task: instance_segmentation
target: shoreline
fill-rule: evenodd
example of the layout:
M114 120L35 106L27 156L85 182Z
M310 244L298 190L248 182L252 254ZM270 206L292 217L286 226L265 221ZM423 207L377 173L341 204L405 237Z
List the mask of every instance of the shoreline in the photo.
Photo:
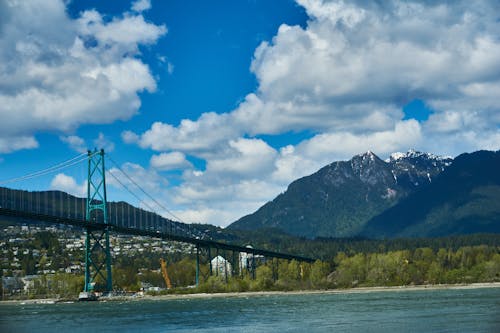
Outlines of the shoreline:
M392 291L413 291L430 290L463 289L500 288L500 282L489 282L487 283L455 284L421 285L405 286L360 287L345 289L305 290L281 291L258 291L238 292L216 293L171 294L167 295L157 295L103 297L98 301L100 302L158 300L198 299L209 298L240 297L257 297L283 295L304 295L343 294L366 293ZM48 298L46 299L8 300L0 301L0 304L17 304L21 305L32 304L43 304L70 303L79 302L76 300Z
M133 299L141 300L144 299L152 300L159 299L178 299L201 298L232 297L251 297L281 295L292 295L337 294L369 293L373 292L396 291L408 291L431 290L458 289L470 289L493 288L500 288L500 282L492 282L490 283L453 284L431 285L401 286L358 287L357 288L341 289L307 290L277 291L257 291L239 292L217 293L178 294L166 295L160 295L154 296L146 295L142 297L133 297Z

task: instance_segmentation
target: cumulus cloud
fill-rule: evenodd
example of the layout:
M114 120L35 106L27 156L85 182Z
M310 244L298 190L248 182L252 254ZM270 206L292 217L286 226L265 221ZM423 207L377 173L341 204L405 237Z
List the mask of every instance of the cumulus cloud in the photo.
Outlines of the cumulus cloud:
M239 199L260 201L271 192L276 193L276 186L259 179L263 175L272 172L277 152L263 141L256 139L241 139L227 143L229 144L206 160L206 167L204 171L188 170L183 175L184 182L174 189L177 196L177 203L187 203L197 201L209 202L214 204L222 199L226 202Z
M283 190L282 186L278 186L274 183L262 180L238 180L228 181L228 179L220 180L226 185L218 184L216 180L208 178L201 178L197 181L186 181L178 187L173 188L173 196L170 202L177 208L174 209L175 215L180 217L184 222L197 223L209 223L221 226L225 226L239 218L244 214L252 212L259 208L264 203L278 194Z
M50 188L56 190L63 191L78 197L85 197L87 190L87 185L85 181L83 184L78 184L74 178L63 173L59 173L51 180Z
M82 153L86 152L88 148L87 147L84 139L80 137L73 135L69 135L71 136L60 136L60 140L65 143L72 149L80 153Z
M500 23L498 19L499 1L481 0L472 5L467 1L402 1L396 0L380 2L352 1L296 0L310 17L305 27L282 24L273 39L259 45L255 51L250 69L257 79L259 88L247 95L236 108L225 113L205 113L195 120L184 119L178 126L156 121L145 133L123 132L123 141L161 152L177 151L203 159L206 163L206 170L189 170L184 173L182 182L175 190L177 203L185 205L188 216L211 219L219 211L227 212L225 216L248 213L250 208L273 198L291 181L314 171L333 160L346 159L360 152L371 150L382 156L391 152L413 148L451 156L470 150L500 148L500 107L497 100L500 89ZM305 130L316 134L296 145L273 148L257 137L264 135L280 135ZM426 121L405 118L402 107L417 98L431 108L432 113ZM253 193L255 198L246 198L243 193Z
M126 120L136 113L141 103L137 93L144 91L155 91L156 83L147 65L137 56L139 45L155 43L167 31L166 27L147 22L140 13L126 13L122 16L106 20L95 10L83 11L77 19L70 18L66 12L65 3L61 1L10 1L1 3L0 50L0 116L0 136L2 141L10 143L11 148L1 150L5 152L36 146L35 133L41 131L71 131L83 124L96 124L111 123L118 119Z
M178 152L173 152L169 153L162 153L158 155L152 155L150 162L151 167L156 168L154 169L160 170L167 171L165 170L183 169L188 168L192 166L190 162L186 158L185 154Z
M104 149L106 152L110 152L114 151L115 145L115 144L101 132L98 135L98 136L93 142L96 148L100 150L100 149Z
M275 162L275 169L272 175L272 180L286 184L305 175L313 173L319 169L335 160L346 160L351 158L355 154L368 151L373 151L382 157L399 150L404 150L410 147L421 147L422 138L422 129L417 120L411 120L398 122L393 129L365 134L355 134L348 132L344 132L322 133L302 142L295 146L290 145L282 148L279 156Z
M0 153L9 153L17 150L24 149L31 149L38 148L39 145L36 139L32 136L17 136L1 137L0 135Z
M150 0L138 0L132 3L132 10L138 12L142 12L151 9L151 4Z
M239 217L232 214L226 210L220 210L211 208L203 207L204 208L194 209L189 210L174 211L174 214L180 218L183 222L188 223L198 223L201 221L219 221L219 223L212 223L215 225L224 226L227 224L223 222L237 219Z
M193 121L186 119L182 120L178 127L160 122L155 122L150 129L141 135L138 135L130 131L126 131L121 135L124 141L130 143L137 142L142 148L150 148L157 151L178 150L198 154L209 151L227 142L228 138L236 138L240 132L227 114L220 115L212 112L213 113L204 113L197 121Z
M135 136L140 146L160 150L177 149L185 151L199 151L244 135L279 134L289 131L312 130L319 132L369 133L391 131L403 117L402 107L414 99L420 99L433 108L437 118L451 111L458 113L460 118L467 118L469 113L476 112L481 119L494 119L495 123L487 122L490 129L495 130L500 118L500 108L495 101L500 84L500 63L496 55L500 54L500 25L495 15L500 6L493 1L481 1L471 7L465 2L404 2L395 0L382 3L376 3L309 0L298 0L310 17L307 27L282 25L272 41L265 41L256 49L251 67L259 83L257 91L248 95L236 110L223 114L207 113L195 121L185 119L178 127L163 123L156 123L145 133ZM424 128L430 132L438 127L429 125Z
M124 186L134 193L143 196L142 190L149 194L158 193L164 190L168 183L168 181L162 177L154 170L145 168L135 163L128 162L123 164L120 168L114 167L107 170L106 175L107 184L124 191ZM136 187L138 183L141 188Z
M271 108L258 117L256 122L266 130L268 122L257 120L264 117L283 120L278 126L300 129L301 124L305 124L306 128L355 131L359 123L367 122L361 126L365 131L384 130L393 126L395 122L401 119L401 107L415 98L425 100L439 112L447 111L442 106L462 108L464 98L470 102L468 110L479 108L486 113L480 100L472 101L466 87L474 86L481 99L493 96L494 90L480 85L499 81L500 63L495 55L500 53L500 43L496 37L500 30L496 15L498 5L491 1L479 2L478 6L467 6L466 2L438 2L434 3L389 1L381 4L311 0L298 0L306 9L311 19L305 29L298 26L282 25L272 42L264 42L256 49L251 68L258 78L259 86L258 96L263 102L276 104L290 102L290 108ZM386 118L375 128L371 128L369 118L381 118Z
M175 67L171 62L168 62L167 65L167 70L169 74L173 74L174 70L174 66Z
M223 152L219 152L217 155L207 161L207 172L211 172L219 174L231 174L243 178L254 178L271 171L271 167L276 155L276 151L265 142L259 139L245 139L241 138L229 141L228 146Z

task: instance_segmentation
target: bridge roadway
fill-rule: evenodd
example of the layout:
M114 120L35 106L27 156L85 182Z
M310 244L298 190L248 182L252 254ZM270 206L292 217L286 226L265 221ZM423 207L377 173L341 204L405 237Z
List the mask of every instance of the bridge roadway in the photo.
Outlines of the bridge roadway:
M110 231L123 234L145 236L186 243L192 244L198 247L209 248L213 248L257 255L261 255L267 257L299 261L313 263L314 259L305 257L266 250L235 245L209 240L207 240L171 234L153 230L147 230L124 227L114 225L95 222L90 223L85 220L52 216L48 215L14 210L0 207L0 216L16 217L31 220L51 223L68 225L96 230L103 230L107 228Z

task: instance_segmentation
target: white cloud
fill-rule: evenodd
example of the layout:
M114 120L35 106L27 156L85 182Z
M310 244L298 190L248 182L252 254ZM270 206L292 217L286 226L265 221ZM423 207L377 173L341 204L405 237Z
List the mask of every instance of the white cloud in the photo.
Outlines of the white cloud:
M101 131L98 136L93 142L96 148L100 150L100 149L104 149L106 152L110 152L114 151L115 145L112 141L110 141Z
M207 223L204 221L211 221L211 224L216 225L223 227L227 226L229 224L228 221L235 221L240 217L237 212L232 212L226 209L217 209L204 207L197 209L191 209L179 211L174 211L175 216L179 217L183 222L188 223ZM169 216L166 213L165 216Z
M160 193L168 186L168 181L162 177L154 170L150 169L146 169L139 165L134 163L126 162L121 167L122 173L117 167L110 168L106 173L106 178L107 184L124 191L124 186L137 195L143 200L147 199L142 191L143 190L147 193L152 195L154 193ZM142 189L138 188L136 184L138 184Z
M440 3L387 1L382 4L374 3L310 0L299 0L311 18L306 27L282 25L271 42L264 42L256 49L251 67L259 82L257 91L248 95L236 110L223 114L205 113L195 121L184 119L178 127L163 123L154 123L150 130L136 137L141 146L161 151L171 149L197 153L245 135L278 134L290 131L310 130L331 133L382 133L392 130L403 118L402 106L415 99L420 99L435 109L436 117L451 111L459 113L461 118L468 118L468 113L475 112L480 119L495 119L487 123L490 129L496 128L500 120L500 108L496 102L500 81L500 41L496 37L500 32L500 26L495 14L499 8L494 1L481 1L472 6L466 2Z
M178 152L173 152L169 153L162 153L158 155L152 155L150 162L150 166L158 170L166 170L183 169L188 168L192 166L190 162L186 160L185 154Z
M132 3L132 10L136 11L137 12L142 12L151 9L151 4L150 0L138 0Z
M79 18L73 19L67 16L64 1L40 1L20 1L1 2L0 64L0 118L0 136L11 148L2 150L6 152L36 146L33 134L42 131L71 131L83 124L100 124L111 123L118 119L126 120L136 113L141 103L137 93L144 91L155 91L156 83L148 67L138 56L138 45L153 44L167 31L165 27L146 22L141 14L126 13L121 17L115 17L108 21L103 20L101 14L94 10L82 12ZM24 144L16 144L21 137Z
M174 65L170 62L168 62L167 65L167 70L169 74L173 74L174 70Z
M82 153L86 152L88 148L87 147L85 142L83 138L73 135L69 135L71 136L61 136L59 137L61 141L65 143L72 149L78 152Z
M255 211L267 201L281 192L283 188L267 181L251 180L243 180L226 184L226 186L214 186L206 180L200 180L200 183L186 183L174 189L174 196L171 203L177 207L174 211L176 216L178 216L185 222L208 223L221 226L226 226L230 223L241 217L243 213L246 214Z
M355 134L348 132L342 132L322 133L302 142L296 146L288 146L281 149L280 154L275 163L275 169L272 176L274 181L278 181L287 184L296 179L315 172L320 168L334 161L350 159L355 154L368 151L373 151L382 157L387 155L395 151L404 150L413 147L420 147L422 140L422 130L420 124L414 120L409 120L397 123L394 128L390 130L364 134Z
M482 97L490 96L495 93L480 86L492 81L499 82L500 63L495 55L500 53L500 43L496 37L500 30L494 8L494 2L484 1L469 7L466 2L442 3L435 4L411 2L388 1L382 4L362 3L329 2L317 0L297 1L305 7L311 18L306 28L282 25L271 43L264 42L257 48L251 68L258 78L259 86L258 97L266 104L276 105L289 102L289 108L272 107L265 110L265 115L259 115L252 124L262 127L262 131L270 131L268 119L279 120L274 133L283 128L301 129L301 123L307 128L323 130L357 130L351 127L366 121L362 128L371 132L370 119L375 116L375 110L380 109L388 129L401 118L400 108L417 97L439 107L438 101L444 100L456 106L462 105L461 99L467 94L463 88L472 84L479 90ZM438 108L437 112L446 111Z
M375 151L379 154L387 154L399 150L403 147L411 146L419 143L422 138L421 131L421 127L416 120L398 122L392 130L376 132L367 134L360 134L356 135L348 132L343 132L325 133L317 135L309 140L304 141L297 146L297 150L302 156L306 156L315 160L320 160L322 155L328 157L333 155L337 158L343 159L352 157L353 152Z
M140 138L139 137L139 136L131 131L124 131L121 135L121 137L124 143L132 144L133 143L138 143Z
M168 59L164 56L159 56L156 58L160 61L159 62L166 65L167 72L170 74L173 74L174 70L174 64L167 60Z
M125 14L124 18L116 18L109 22L105 23L101 15L95 10L84 11L78 21L78 27L80 32L93 37L101 44L116 48L120 50L125 47L131 48L129 51L137 49L138 44L152 44L156 42L158 38L167 32L166 26L157 26L151 23L147 23L142 15Z
M137 141L142 148L150 148L158 151L177 150L199 154L203 154L203 152L210 151L224 143L230 138L236 138L240 130L232 125L228 115L219 115L215 113L205 113L197 121L193 121L186 119L182 120L178 127L156 121L146 132L139 136L131 131L123 132L122 137L125 142L132 142Z
M78 197L86 197L87 185L85 181L83 184L78 184L74 178L63 173L59 173L51 180L50 188L56 190L63 191Z
M9 153L17 150L24 149L31 149L38 148L39 145L35 138L31 136L10 136L6 138L0 136L0 153Z
M249 178L256 177L271 171L274 159L276 155L276 151L261 139L246 139L240 138L238 139L229 141L228 146L223 152L219 152L216 156L207 160L207 172L211 172L219 174L230 174L239 178Z

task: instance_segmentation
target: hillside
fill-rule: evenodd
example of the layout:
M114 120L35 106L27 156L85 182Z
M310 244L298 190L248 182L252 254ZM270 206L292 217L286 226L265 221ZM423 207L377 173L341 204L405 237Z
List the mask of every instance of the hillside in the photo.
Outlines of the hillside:
M430 184L451 162L450 158L442 158L429 154L410 151L405 154L393 154L389 160L384 161L371 152L355 156L349 161L334 162L311 175L297 180L290 184L287 190L252 214L245 216L229 226L229 230L254 230L264 228L276 228L292 235L311 237L350 237L358 235L370 219L388 209L413 192Z
M479 151L474 153L460 155L454 161L432 184L410 195L394 206L374 218L369 222L361 233L364 237L375 238L416 237L436 237L440 236L479 233L500 233L500 152Z
M56 216L61 216L78 219L85 220L86 202L86 198L76 197L61 191L33 191L33 192L0 187L0 207L18 210L25 210L29 212L36 212L42 214ZM210 226L198 224L187 224L170 220L148 211L133 206L125 202L122 201L118 202L108 202L108 209L109 223L125 227L136 228L145 228L147 222L155 221L161 225L165 231L183 235L189 235L193 237L210 238L217 234L217 230ZM24 220L13 217L0 216L0 225L9 225L20 222L31 223L45 223L31 220ZM94 211L91 216L94 218L98 215L97 220L102 219L102 215L99 211Z

